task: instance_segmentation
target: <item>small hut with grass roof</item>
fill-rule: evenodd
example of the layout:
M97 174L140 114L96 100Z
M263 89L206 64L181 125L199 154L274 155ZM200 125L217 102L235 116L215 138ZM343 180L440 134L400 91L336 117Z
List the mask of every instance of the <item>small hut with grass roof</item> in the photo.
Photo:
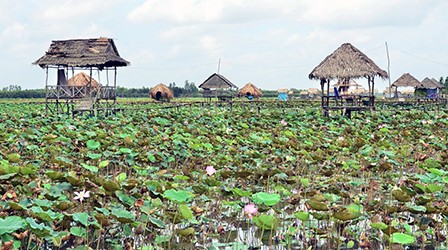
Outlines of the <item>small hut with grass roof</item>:
M172 90L162 83L159 83L159 84L152 88L151 89L149 93L150 97L155 100L160 101L164 100L168 100L174 97L174 94Z
M261 90L253 84L251 83L247 83L244 87L239 90L238 95L239 96L241 97L244 96L251 100L254 98L258 98L262 96L263 96L263 94Z
M351 111L370 110L374 110L374 102L375 98L374 93L374 78L379 77L384 79L389 77L387 72L378 67L373 61L358 49L349 43L345 43L332 53L325 58L319 65L315 67L309 75L309 79L315 79L320 81L321 89L321 105L324 117L328 115L330 110L342 110L349 118L351 115ZM368 85L368 95L356 95L356 101L351 97L351 102L344 102L338 92L336 87L333 95L330 94L330 81L333 80L349 83L353 79L359 78L366 78Z
M409 87L415 88L420 85L420 83L415 77L408 73L405 73L393 82L391 86L395 88L395 97L399 98L398 97L398 88Z
M213 98L217 98L220 100L224 100L235 97L236 95L236 90L239 88L235 85L225 77L223 75L216 73L214 73L201 84L198 87L203 89L203 95L204 97L209 99Z
M69 79L67 80L67 84L68 86L77 87L84 87L89 85L90 83L92 89L99 89L101 86L96 80L85 73L84 72L80 72Z
M421 81L419 85L416 86L416 96L419 97L424 97L430 99L436 99L438 96L439 90L444 87L438 82L434 80L427 77Z

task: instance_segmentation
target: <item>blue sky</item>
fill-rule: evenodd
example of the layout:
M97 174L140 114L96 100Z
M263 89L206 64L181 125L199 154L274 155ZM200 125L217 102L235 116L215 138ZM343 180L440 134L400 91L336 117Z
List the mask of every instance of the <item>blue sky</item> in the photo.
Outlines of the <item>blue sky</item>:
M349 42L362 51L383 69L387 70L385 42L388 42L391 61L390 69L392 82L406 72L421 80L426 77L448 77L448 24L448 1L442 0L278 0L118 0L28 0L24 1L10 0L0 0L0 88L14 83L28 89L45 87L45 71L31 64L45 53L52 40L105 37L113 38L122 57L131 62L131 67L118 68L118 85L128 87L151 87L161 82L168 84L172 82L182 86L186 80L199 84L216 71L221 57L220 72L239 87L251 82L264 89L293 88L304 89L318 86L318 82L309 80L308 75L325 57L345 42ZM381 91L390 82L377 79L376 84Z

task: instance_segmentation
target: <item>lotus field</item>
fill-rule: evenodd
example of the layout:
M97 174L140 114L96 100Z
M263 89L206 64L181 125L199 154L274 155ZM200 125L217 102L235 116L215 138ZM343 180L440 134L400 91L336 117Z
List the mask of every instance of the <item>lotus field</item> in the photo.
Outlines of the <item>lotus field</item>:
M319 107L309 104L302 107L281 109L274 105L265 107L259 112L250 108L234 108L231 113L227 107L182 107L178 109L137 109L107 117L92 117L57 115L45 116L44 105L8 102L0 104L2 112L0 127L0 249L323 249L447 249L447 215L448 152L447 148L448 114L444 111L398 110L379 110L355 115L351 120L340 116L322 117Z

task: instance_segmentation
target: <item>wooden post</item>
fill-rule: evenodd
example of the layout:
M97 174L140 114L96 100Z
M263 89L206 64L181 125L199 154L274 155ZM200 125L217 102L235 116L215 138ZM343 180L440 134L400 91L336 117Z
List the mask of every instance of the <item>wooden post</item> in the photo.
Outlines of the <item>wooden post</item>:
M372 86L372 97L370 103L371 111L373 111L375 103L375 93L374 88L375 84L374 81L374 77L371 78Z
M48 101L48 66L46 66L46 83L45 81L46 88L45 86L46 92L46 115L48 115L48 104L49 106Z
M325 102L325 95L324 86L326 81L325 79L321 79L320 83L321 85L321 107L323 115L324 116L328 116L328 112L326 112L325 108L324 108L326 100Z

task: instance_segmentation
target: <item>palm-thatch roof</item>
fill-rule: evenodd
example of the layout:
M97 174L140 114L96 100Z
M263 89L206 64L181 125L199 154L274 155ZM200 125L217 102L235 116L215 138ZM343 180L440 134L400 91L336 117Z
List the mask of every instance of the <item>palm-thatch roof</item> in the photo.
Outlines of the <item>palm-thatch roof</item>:
M81 67L85 68L92 67L102 69L106 67L116 67L127 66L131 63L120 57L117 49L112 39L101 37L102 38L84 39L60 40L52 41L49 50L43 56L33 63L43 68L49 66Z
M417 87L420 83L417 79L410 74L408 73L406 73L402 75L402 76L392 83L391 87Z
M319 95L321 94L321 90L320 90L316 88L309 88L308 91L309 94Z
M174 97L174 94L172 90L162 83L159 83L159 84L152 88L151 89L149 94L151 98L158 100L163 99L170 99Z
M431 78L431 80L436 88L440 88L438 89L444 88L444 85L440 83L440 82L433 78Z
M417 89L435 89L439 88L439 84L434 84L436 83L427 77L425 78L421 81L419 85L416 86Z
M337 79L346 78L344 79L367 77L373 77L378 76L382 78L388 78L387 72L378 67L372 60L354 46L349 43L344 43L339 48L329 55L316 67L312 71L309 75L309 79Z
M90 76L83 72L80 72L68 80L67 79L67 84L68 86L72 86L81 87L86 86L91 82L92 89L93 88L97 89L101 86L100 85L95 79L90 77Z
M215 73L214 73L201 84L200 83L199 88L206 89L230 89L234 88L236 89L239 88L222 75Z
M261 90L253 84L251 83L247 83L244 87L239 90L238 95L242 96L249 95L250 95L257 98L263 96L263 94Z

